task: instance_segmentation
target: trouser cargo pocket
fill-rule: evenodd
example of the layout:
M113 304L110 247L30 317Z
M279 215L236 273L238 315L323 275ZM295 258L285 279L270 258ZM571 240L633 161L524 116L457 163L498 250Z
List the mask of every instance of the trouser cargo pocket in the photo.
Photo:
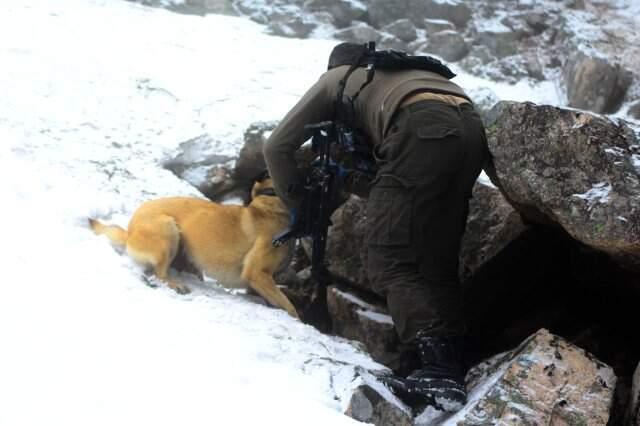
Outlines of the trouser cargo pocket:
M411 242L411 228L412 220L413 198L411 189L395 178L388 176L383 176L374 186L370 193L367 205L367 234L366 241L368 245L387 246L408 246Z

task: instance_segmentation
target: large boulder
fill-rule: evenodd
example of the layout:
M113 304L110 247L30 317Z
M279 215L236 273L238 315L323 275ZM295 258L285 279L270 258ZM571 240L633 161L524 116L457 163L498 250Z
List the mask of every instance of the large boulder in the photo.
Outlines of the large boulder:
M612 113L617 111L621 105L632 80L632 74L618 63L613 62L605 57L593 54L587 54L580 50L576 50L569 58L564 67L565 82L567 87L567 94L570 106L577 108L589 110L599 113Z
M575 239L587 245L610 254L621 263L634 268L640 268L640 169L638 165L638 142L634 133L626 124L588 113L526 103L500 102L491 112L487 127L489 147L493 155L497 184L514 207L530 221L559 226Z
M459 412L447 420L447 424L481 425L492 424L542 424L603 425L607 422L616 384L616 377L612 368L602 363L590 354L542 328L526 340L515 350L503 356L500 362L494 363L493 367L474 377L472 370L467 378L467 385L471 390L468 404Z

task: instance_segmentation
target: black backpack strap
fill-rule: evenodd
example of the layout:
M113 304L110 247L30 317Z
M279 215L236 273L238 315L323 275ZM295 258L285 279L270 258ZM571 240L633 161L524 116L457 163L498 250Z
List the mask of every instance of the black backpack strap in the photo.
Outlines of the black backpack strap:
M351 126L355 112L354 103L363 89L372 81L375 71L375 63L374 59L375 47L375 42L369 42L365 44L365 48L358 58L349 68L339 83L336 101L335 116L338 121L342 121ZM349 107L350 111L344 111L345 106L344 97L344 91L348 80L351 75L356 69L366 65L367 67L367 79L360 87L353 97L347 97Z

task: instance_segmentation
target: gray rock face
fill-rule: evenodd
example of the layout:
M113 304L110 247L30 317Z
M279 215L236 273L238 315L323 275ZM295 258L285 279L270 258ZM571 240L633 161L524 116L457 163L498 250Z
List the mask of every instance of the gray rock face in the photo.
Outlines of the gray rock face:
M495 106L487 123L489 147L493 155L499 185L512 205L528 219L536 222L559 225L578 241L610 254L621 263L634 268L640 268L640 169L638 165L640 148L633 131L625 124L587 113L566 110L548 106L539 106L529 103L501 102Z
M618 110L631 83L632 79L631 73L623 68L617 63L612 63L607 59L596 56L590 56L580 51L577 51L571 55L564 68L565 81L570 106L577 108L590 110L599 113L612 113Z
M496 94L490 89L486 87L473 87L466 91L468 95L472 100L475 108L479 113L486 122L486 115L500 100Z
M381 40L382 36L376 29L364 23L361 23L335 32L334 37L340 40L358 43L364 43L370 41L375 41L377 42Z
M470 204L470 210L465 234L463 238L460 260L460 276L464 279L468 278L483 264L494 256L528 228L522 222L520 216L504 198L498 189L476 182Z
M180 12L201 15L210 14L216 14L237 15L237 14L231 0L186 0L183 4L171 6L170 9Z
M630 108L629 111L629 115L634 118L640 120L640 101L636 101Z
M436 33L441 31L450 30L455 30L454 24L448 21L439 19L425 19L422 24L422 25L427 33L428 34Z
M408 43L416 40L417 36L417 31L415 25L408 19L400 19L396 21L383 27L382 31L389 33L393 35L404 42Z
M232 166L233 158L216 154L212 147L216 145L209 135L204 134L181 143L178 151L174 157L166 160L164 163L164 167L171 171L179 177L185 180L195 187L204 194L223 192L234 186L230 181L233 165Z
M262 151L269 134L276 126L276 122L257 122L249 126L244 134L244 144L240 151L234 172L234 179L248 182L253 180L258 174L266 170L266 165Z
M442 31L430 34L428 38L428 43L426 47L427 51L441 57L446 61L455 62L465 57L469 53L469 48L462 35L455 31L451 30Z
M359 421L378 426L413 426L413 420L410 409L391 393L382 385L378 383L372 377L364 380L360 379L362 382L353 392L345 414Z
M317 26L317 24L295 13L286 13L284 14L272 14L269 18L267 26L268 30L273 34L279 36L297 38L307 38Z
M517 42L520 36L517 32L511 31L497 31L485 30L478 33L475 38L477 42L487 47L493 56L498 58L502 58L516 54L518 50L518 46Z
M304 4L305 8L313 12L327 12L331 17L334 25L338 28L342 28L350 26L355 21L362 21L366 13L366 9L362 7L358 3L340 0L309 0Z
M369 18L372 25L378 28L397 20L409 17L416 25L422 25L425 19L440 19L450 21L459 28L464 28L471 18L471 9L464 3L457 0L452 0L445 2L434 0L371 0L368 7L369 13Z
M202 135L184 142L180 146L176 155L164 162L164 167L168 169L197 188L204 195L213 200L221 200L229 196L236 196L241 198L245 201L249 201L249 193L255 177L266 169L262 149L268 135L276 126L276 122L259 122L251 125L244 134L245 142L237 157L219 156L215 150L216 143L207 135Z
M364 290L371 290L369 284L365 267L366 263L366 251L364 243L364 238L366 226L366 200L352 195L341 207L336 210L331 218L333 225L328 232L328 239L326 251L326 259L332 274Z
M387 311L385 306L378 303L366 302L353 293L333 287L329 287L327 294L328 305L333 324L333 333L337 335L363 343L368 353L370 353L373 359L393 369L397 368L397 364L400 356L398 347L399 343L393 322Z
M627 416L627 424L632 425L640 425L640 362L637 368L633 377L633 383L631 392L629 410Z
M581 349L543 329L526 340L512 352L506 355L496 368L485 372L484 378L471 385L470 401L465 408L447 420L447 424L476 425L499 424L559 424L582 425L603 425L607 423L616 382L616 377L612 369Z

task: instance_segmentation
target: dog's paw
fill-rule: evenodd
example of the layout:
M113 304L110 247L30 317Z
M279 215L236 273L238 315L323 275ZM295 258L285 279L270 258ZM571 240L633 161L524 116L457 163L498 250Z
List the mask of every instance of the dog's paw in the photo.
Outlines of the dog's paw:
M171 288L179 294L184 295L188 294L191 292L190 288L186 286L187 285L172 283L174 284L169 285L170 287Z

